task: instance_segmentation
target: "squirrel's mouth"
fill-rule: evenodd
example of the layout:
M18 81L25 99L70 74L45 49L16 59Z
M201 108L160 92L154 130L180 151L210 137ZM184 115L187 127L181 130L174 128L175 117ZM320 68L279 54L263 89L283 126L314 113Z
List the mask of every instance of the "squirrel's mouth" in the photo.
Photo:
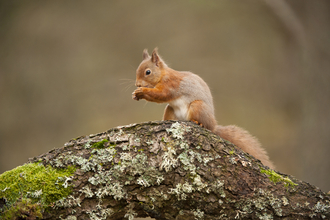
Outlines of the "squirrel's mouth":
M137 88L153 88L153 86L146 82L142 81L143 82L139 81L141 82L136 82L135 85Z
M148 85L144 85L139 87L148 88L154 88L154 86Z

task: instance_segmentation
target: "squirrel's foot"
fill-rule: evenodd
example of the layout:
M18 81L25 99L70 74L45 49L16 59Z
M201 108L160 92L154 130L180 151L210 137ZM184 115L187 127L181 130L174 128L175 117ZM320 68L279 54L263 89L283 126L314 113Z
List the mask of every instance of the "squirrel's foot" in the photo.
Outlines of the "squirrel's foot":
M190 120L195 123L197 123L195 124L202 126L200 127L204 127L202 123L199 123L199 122L195 120Z

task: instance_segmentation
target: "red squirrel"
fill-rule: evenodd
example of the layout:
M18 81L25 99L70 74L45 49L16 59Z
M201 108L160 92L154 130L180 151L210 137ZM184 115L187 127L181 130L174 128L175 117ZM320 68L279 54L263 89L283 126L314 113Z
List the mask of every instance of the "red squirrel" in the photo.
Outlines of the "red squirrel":
M168 67L158 54L157 48L155 48L150 56L146 48L143 52L143 59L136 72L136 84L137 89L133 92L132 97L135 100L144 99L151 102L164 103L168 103L163 116L163 120L185 120L192 121L210 130L224 139L229 141L261 161L265 165L273 169L275 168L273 164L270 160L266 152L261 146L258 140L247 131L234 125L225 126L217 125L214 113L213 99L209 88L205 81L197 75L190 72L182 71L177 71Z

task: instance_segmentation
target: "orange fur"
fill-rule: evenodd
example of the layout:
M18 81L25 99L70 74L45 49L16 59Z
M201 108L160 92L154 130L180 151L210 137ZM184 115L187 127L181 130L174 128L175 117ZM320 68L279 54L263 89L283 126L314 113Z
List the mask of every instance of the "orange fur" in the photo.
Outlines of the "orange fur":
M148 101L160 103L169 103L166 107L164 113L163 120L187 120L195 122L208 129L239 147L244 151L250 154L261 161L265 165L274 169L274 166L267 155L266 151L262 147L258 140L243 129L234 125L224 126L218 126L214 114L214 110L212 96L208 86L200 77L192 73L176 71L168 67L158 54L157 49L155 49L150 57L146 49L143 52L143 60L139 66L136 73L136 85L138 88L132 93L132 98L136 100L144 99Z
M164 112L163 119L164 120L176 120L175 114L174 113L174 109L169 105L167 105Z
M186 118L190 121L196 121L204 127L212 131L213 131L217 123L213 115L207 115L208 111L204 111L205 107L205 103L204 102L200 100L196 100L191 103L190 104L188 112L188 118Z
M271 162L268 156L266 151L262 148L260 143L257 138L253 136L247 131L241 128L234 125L224 126L217 125L214 131L217 134L222 138L229 141L235 145L239 147L244 151L250 154L261 161L263 164L273 169L275 168L274 164Z

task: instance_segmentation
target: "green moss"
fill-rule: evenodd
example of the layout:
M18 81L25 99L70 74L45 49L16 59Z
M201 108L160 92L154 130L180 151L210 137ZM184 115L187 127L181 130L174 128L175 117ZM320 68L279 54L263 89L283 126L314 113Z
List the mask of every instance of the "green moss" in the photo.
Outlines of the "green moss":
M294 183L293 181L286 177L284 177L281 175L272 170L268 170L261 168L260 167L260 172L266 174L270 180L271 181L275 184L279 182L283 182L286 188L287 187L289 186L294 187L298 185L299 184Z
M70 187L68 187L68 182L75 171L76 168L72 166L68 166L67 169L56 169L48 165L47 167L40 163L29 163L6 172L0 175L0 198L6 199L6 205L11 208L4 213L17 209L21 210L25 203L26 208L33 208L32 204L39 204L40 207L49 205L58 200L69 195L71 191Z
M106 147L103 145L109 141L107 139L103 139L102 141L95 143L92 145L92 149L93 148L101 149Z
M42 206L41 208L40 204L35 204L29 199L23 199L19 201L18 201L16 205L11 207L3 213L0 217L0 219L26 219L27 217L31 217L28 219L35 219L36 217L41 218L42 218Z

